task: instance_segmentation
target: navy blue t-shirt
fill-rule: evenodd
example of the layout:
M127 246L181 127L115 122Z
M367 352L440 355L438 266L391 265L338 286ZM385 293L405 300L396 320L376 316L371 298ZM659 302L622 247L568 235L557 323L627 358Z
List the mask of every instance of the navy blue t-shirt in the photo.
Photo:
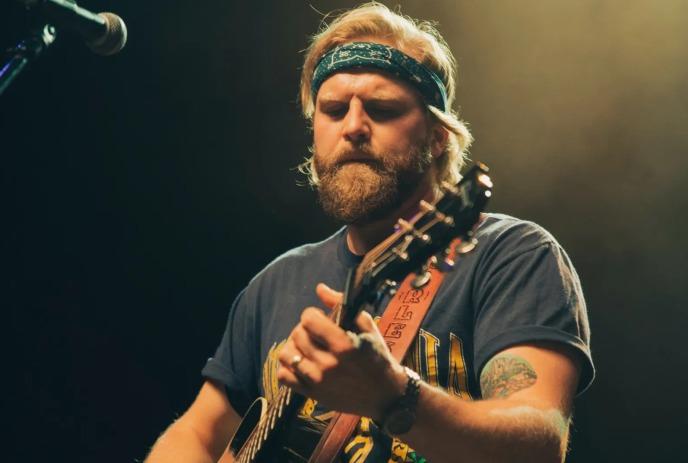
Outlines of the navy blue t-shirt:
M566 253L551 235L536 224L500 214L486 214L476 233L478 245L472 252L461 257L453 271L449 272L430 307L404 363L419 373L425 382L442 388L452 395L468 400L480 398L479 377L482 368L495 354L513 345L526 342L551 341L569 345L580 357L582 368L578 392L585 390L593 379L594 371L589 348L590 333L585 302L578 277ZM299 247L280 256L259 273L239 295L232 306L223 338L214 356L208 361L201 374L226 385L231 403L241 413L255 397L263 396L270 400L277 392L277 355L280 347L298 321L304 307L322 306L315 293L316 283L323 282L335 289L343 289L348 270L362 259L350 252L346 243L346 229L342 229L324 241ZM344 461L370 462L387 461L394 453L396 461L422 461L410 447L383 434L371 420L363 419L356 434L345 448ZM317 418L323 411L309 400L303 412Z

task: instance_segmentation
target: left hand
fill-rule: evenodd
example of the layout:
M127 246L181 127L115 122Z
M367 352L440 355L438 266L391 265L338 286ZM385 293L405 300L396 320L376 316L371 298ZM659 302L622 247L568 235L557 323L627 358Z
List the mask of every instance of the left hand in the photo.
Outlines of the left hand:
M333 410L380 419L390 404L404 393L407 378L402 366L393 358L372 317L366 312L361 312L355 321L362 341L357 349L351 337L317 308L309 307L303 311L300 322L294 329L279 354L280 367L277 374L280 382L305 396L311 397ZM333 290L321 283L316 287L316 292L325 305L332 308L342 300L342 294Z

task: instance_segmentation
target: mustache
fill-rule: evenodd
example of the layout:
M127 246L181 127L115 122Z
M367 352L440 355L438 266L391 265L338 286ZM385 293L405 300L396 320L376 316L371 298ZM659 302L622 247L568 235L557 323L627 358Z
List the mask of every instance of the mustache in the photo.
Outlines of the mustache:
M337 169L348 163L356 162L366 164L376 169L382 170L386 170L387 166L382 160L384 157L377 154L368 146L363 145L357 147L344 149L334 155L331 163L329 167Z

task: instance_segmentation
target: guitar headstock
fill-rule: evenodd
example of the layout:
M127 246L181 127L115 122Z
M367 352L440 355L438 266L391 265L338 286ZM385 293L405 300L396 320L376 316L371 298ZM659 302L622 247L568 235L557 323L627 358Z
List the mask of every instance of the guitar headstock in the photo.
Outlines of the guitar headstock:
M371 302L391 282L399 282L411 272L418 273L435 256L438 268L442 269L450 245L455 238L461 238L465 252L475 245L473 231L492 193L492 182L488 175L488 168L480 163L475 163L466 173L458 184L443 184L441 197L433 204L421 201L421 211L411 221L399 220L394 234L383 242L382 249L376 248L366 255L347 291L347 298L341 321L341 326L349 326L358 311L353 308L358 308L367 302Z

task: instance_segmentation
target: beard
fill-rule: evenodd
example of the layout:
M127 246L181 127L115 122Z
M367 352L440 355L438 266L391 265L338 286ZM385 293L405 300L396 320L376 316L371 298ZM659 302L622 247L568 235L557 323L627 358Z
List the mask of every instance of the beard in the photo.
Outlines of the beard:
M375 153L368 144L360 145L331 156L334 161L326 163L314 152L314 166L319 180L318 185L319 202L327 214L336 220L348 224L365 225L384 218L390 213L397 209L416 191L423 176L433 161L428 142L424 141L413 148L410 153ZM360 160L349 161L354 156Z

